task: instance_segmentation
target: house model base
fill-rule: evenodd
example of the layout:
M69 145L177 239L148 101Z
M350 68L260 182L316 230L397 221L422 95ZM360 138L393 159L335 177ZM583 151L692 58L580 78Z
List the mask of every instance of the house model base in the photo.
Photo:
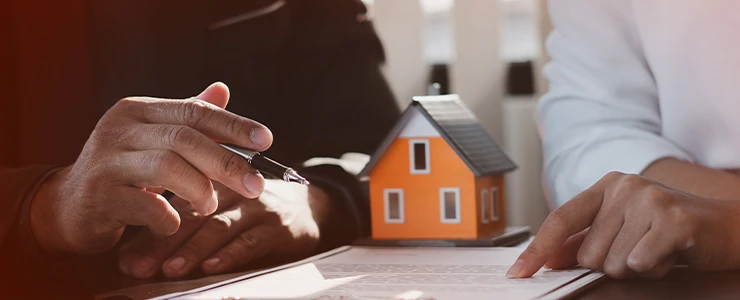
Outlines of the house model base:
M361 246L399 247L498 247L515 246L520 244L530 238L531 234L529 226L523 226L521 227L508 227L503 231L495 233L491 236L474 239L380 239L366 238L355 241L352 245Z
M372 234L372 239L393 241L408 240L464 240L468 241L489 240L505 231L506 217L504 213L505 182L504 175L516 167L463 103L456 94L439 96L416 97L370 160L360 175L361 180L369 180Z

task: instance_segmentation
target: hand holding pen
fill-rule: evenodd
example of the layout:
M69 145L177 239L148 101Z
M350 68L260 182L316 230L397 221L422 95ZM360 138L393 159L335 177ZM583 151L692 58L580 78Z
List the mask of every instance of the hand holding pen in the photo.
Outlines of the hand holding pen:
M146 226L156 235L165 236L176 232L180 224L180 216L166 199L153 191L164 189L171 191L190 203L197 212L207 216L217 210L218 202L211 180L220 182L245 198L256 198L263 192L265 182L263 177L244 157L222 147L215 140L260 151L266 150L272 144L272 134L264 125L224 110L229 98L228 88L222 84L214 84L194 99L179 100L133 97L121 100L101 118L75 163L54 173L45 180L30 203L30 223L35 237L44 249L53 252L88 254L105 252L116 244L127 225ZM253 153L251 157L254 164L262 164L264 158ZM288 172L287 179L301 181L294 172ZM274 172L279 170L269 164L265 171Z

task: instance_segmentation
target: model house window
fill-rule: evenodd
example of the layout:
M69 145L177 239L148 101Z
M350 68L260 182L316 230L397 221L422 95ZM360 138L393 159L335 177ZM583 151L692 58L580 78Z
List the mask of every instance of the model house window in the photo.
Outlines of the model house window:
M488 189L482 189L480 197L481 201L481 205L480 209L481 213L481 219L484 224L489 222L489 218L488 216L490 212L490 210L488 207L489 202Z
M384 189L384 200L385 222L388 223L404 223L404 195L402 189Z
M430 174L430 157L429 140L425 140L412 139L410 142L410 160L411 174Z
M440 188L440 200L441 222L444 223L460 223L460 192L459 188Z
M492 189L491 187L490 198L491 196L490 203L490 210L491 220L494 221L498 221L499 219L499 192L497 187L493 187Z

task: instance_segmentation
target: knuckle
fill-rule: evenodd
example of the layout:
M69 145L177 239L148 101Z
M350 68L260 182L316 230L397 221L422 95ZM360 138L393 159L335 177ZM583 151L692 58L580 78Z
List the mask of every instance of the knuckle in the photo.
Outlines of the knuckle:
M558 208L551 213L545 220L541 226L549 232L554 232L553 230L557 231L562 228L567 228L568 224L568 219L567 212L561 208Z
M245 173L247 170L246 162L240 157L228 151L221 160L221 167L223 174L228 178L239 176Z
M629 277L631 272L626 263L626 258L621 258L615 254L617 252L610 252L605 260L603 264L603 271L611 277L617 279L621 279Z
M228 246L219 251L218 257L219 256L222 260L223 261L232 262L236 261L240 258L244 258L243 250L237 247Z
M671 207L673 201L671 195L665 190L659 187L655 186L651 186L643 189L643 199L647 202L648 208L652 211L658 210L659 211L665 210Z
M539 256L543 253L539 246L535 245L531 245L527 247L525 251L527 254L535 257Z
M628 188L643 187L647 185L648 181L643 178L642 176L634 174L626 174L622 176L621 176L619 180L620 182L620 186L624 188Z
M603 262L589 251L583 251L583 247L582 250L578 251L577 256L577 260L579 264L583 267L594 270L601 270L603 266Z
M150 215L154 224L164 224L168 226L162 226L170 230L166 233L170 234L175 232L179 226L180 222L179 218L171 214L168 207L168 203L165 201L151 201L150 207L148 208L150 211Z
M234 116L228 127L228 131L231 136L238 137L243 135L245 130L248 128L247 123L246 121L239 117Z
M624 173L617 171L610 171L610 172L606 174L603 178L604 180L611 181L619 180L621 177L625 175Z
M651 270L652 266L642 259L633 257L628 257L626 261L626 264L628 268L638 273L647 273Z
M225 216L221 215L214 215L207 220L205 226L214 234L220 235L229 233L232 226L232 220Z
M244 232L234 241L237 243L244 249L254 249L257 247L258 243L258 237L251 231L246 231L248 232Z
M137 98L133 97L126 97L117 101L116 103L113 107L113 109L120 109L127 110L134 106L138 105L140 101Z
M183 167L181 163L180 164L180 159L177 155L170 151L159 151L153 159L153 164L157 170L163 174L179 174L183 171Z
M199 138L197 131L188 127L184 126L172 126L168 131L166 135L167 143L175 147L182 147L188 149L194 148L198 146Z
M197 212L196 212L192 210L194 209L190 208L186 210L177 209L179 214L180 214L181 220L183 224L198 224L204 220L203 216Z
M204 122L209 118L210 112L209 106L204 101L196 99L189 99L191 100L186 100L182 106L183 111L182 113L183 123L191 127L195 127Z
M193 238L183 245L181 249L178 252L177 256L185 257L189 261L193 260L197 255L197 253L201 253L202 248L206 250L205 243L202 239Z
M608 275L610 277L616 279L626 279L629 275L629 271L624 266L617 264L606 264L604 267L604 273Z

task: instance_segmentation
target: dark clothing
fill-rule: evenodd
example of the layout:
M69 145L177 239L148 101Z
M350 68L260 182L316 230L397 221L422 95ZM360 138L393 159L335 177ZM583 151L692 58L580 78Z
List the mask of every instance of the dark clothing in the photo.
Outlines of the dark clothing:
M73 93L58 95L63 103L55 113L74 120L75 135L80 136L80 127L88 135L97 119L121 97L136 95L177 98L192 97L214 81L223 81L230 87L232 96L227 109L263 123L272 130L276 141L266 155L295 166L313 157L337 157L348 152L371 153L399 116L398 108L379 68L384 59L382 47L370 23L363 21L364 8L359 0L288 0L281 7L278 0L226 1L114 1L88 0L83 5L84 27L86 39L59 46L76 47L87 54L87 64L76 64L80 68L64 69L35 65L30 70L18 58L27 55L23 47L34 44L19 42L2 66L10 65L12 82L17 83L10 93L22 101L36 101L42 107L48 100L31 97L30 89L44 88L46 82L23 83L28 72L66 73L59 80L71 76L90 81L86 92L66 98ZM0 187L3 194L0 204L0 274L13 282L15 288L29 292L48 292L58 296L59 289L67 290L69 298L87 297L101 287L106 278L118 272L115 256L49 258L36 247L28 225L28 203L39 183L57 166L72 164L85 139L76 138L67 143L47 145L64 154L36 162L25 150L23 135L28 133L24 125L37 116L24 110L28 105L22 103L2 112L2 117L17 121L6 127L17 132L2 133L3 147L12 148L3 153L3 162L11 166L43 163L51 166L0 169ZM336 166L320 165L302 171L329 192L334 200L356 216L365 234L369 229L369 205L354 175ZM236 19L246 13L258 11L266 7L279 7L274 10L228 26L209 28L223 20ZM45 22L20 15L14 18L21 29ZM66 124L48 124L42 119L32 120L63 133ZM55 48L41 53L52 56L58 53ZM31 132L38 135L45 133L42 128ZM11 5L23 6L22 1L12 1ZM80 84L70 78L69 83Z

